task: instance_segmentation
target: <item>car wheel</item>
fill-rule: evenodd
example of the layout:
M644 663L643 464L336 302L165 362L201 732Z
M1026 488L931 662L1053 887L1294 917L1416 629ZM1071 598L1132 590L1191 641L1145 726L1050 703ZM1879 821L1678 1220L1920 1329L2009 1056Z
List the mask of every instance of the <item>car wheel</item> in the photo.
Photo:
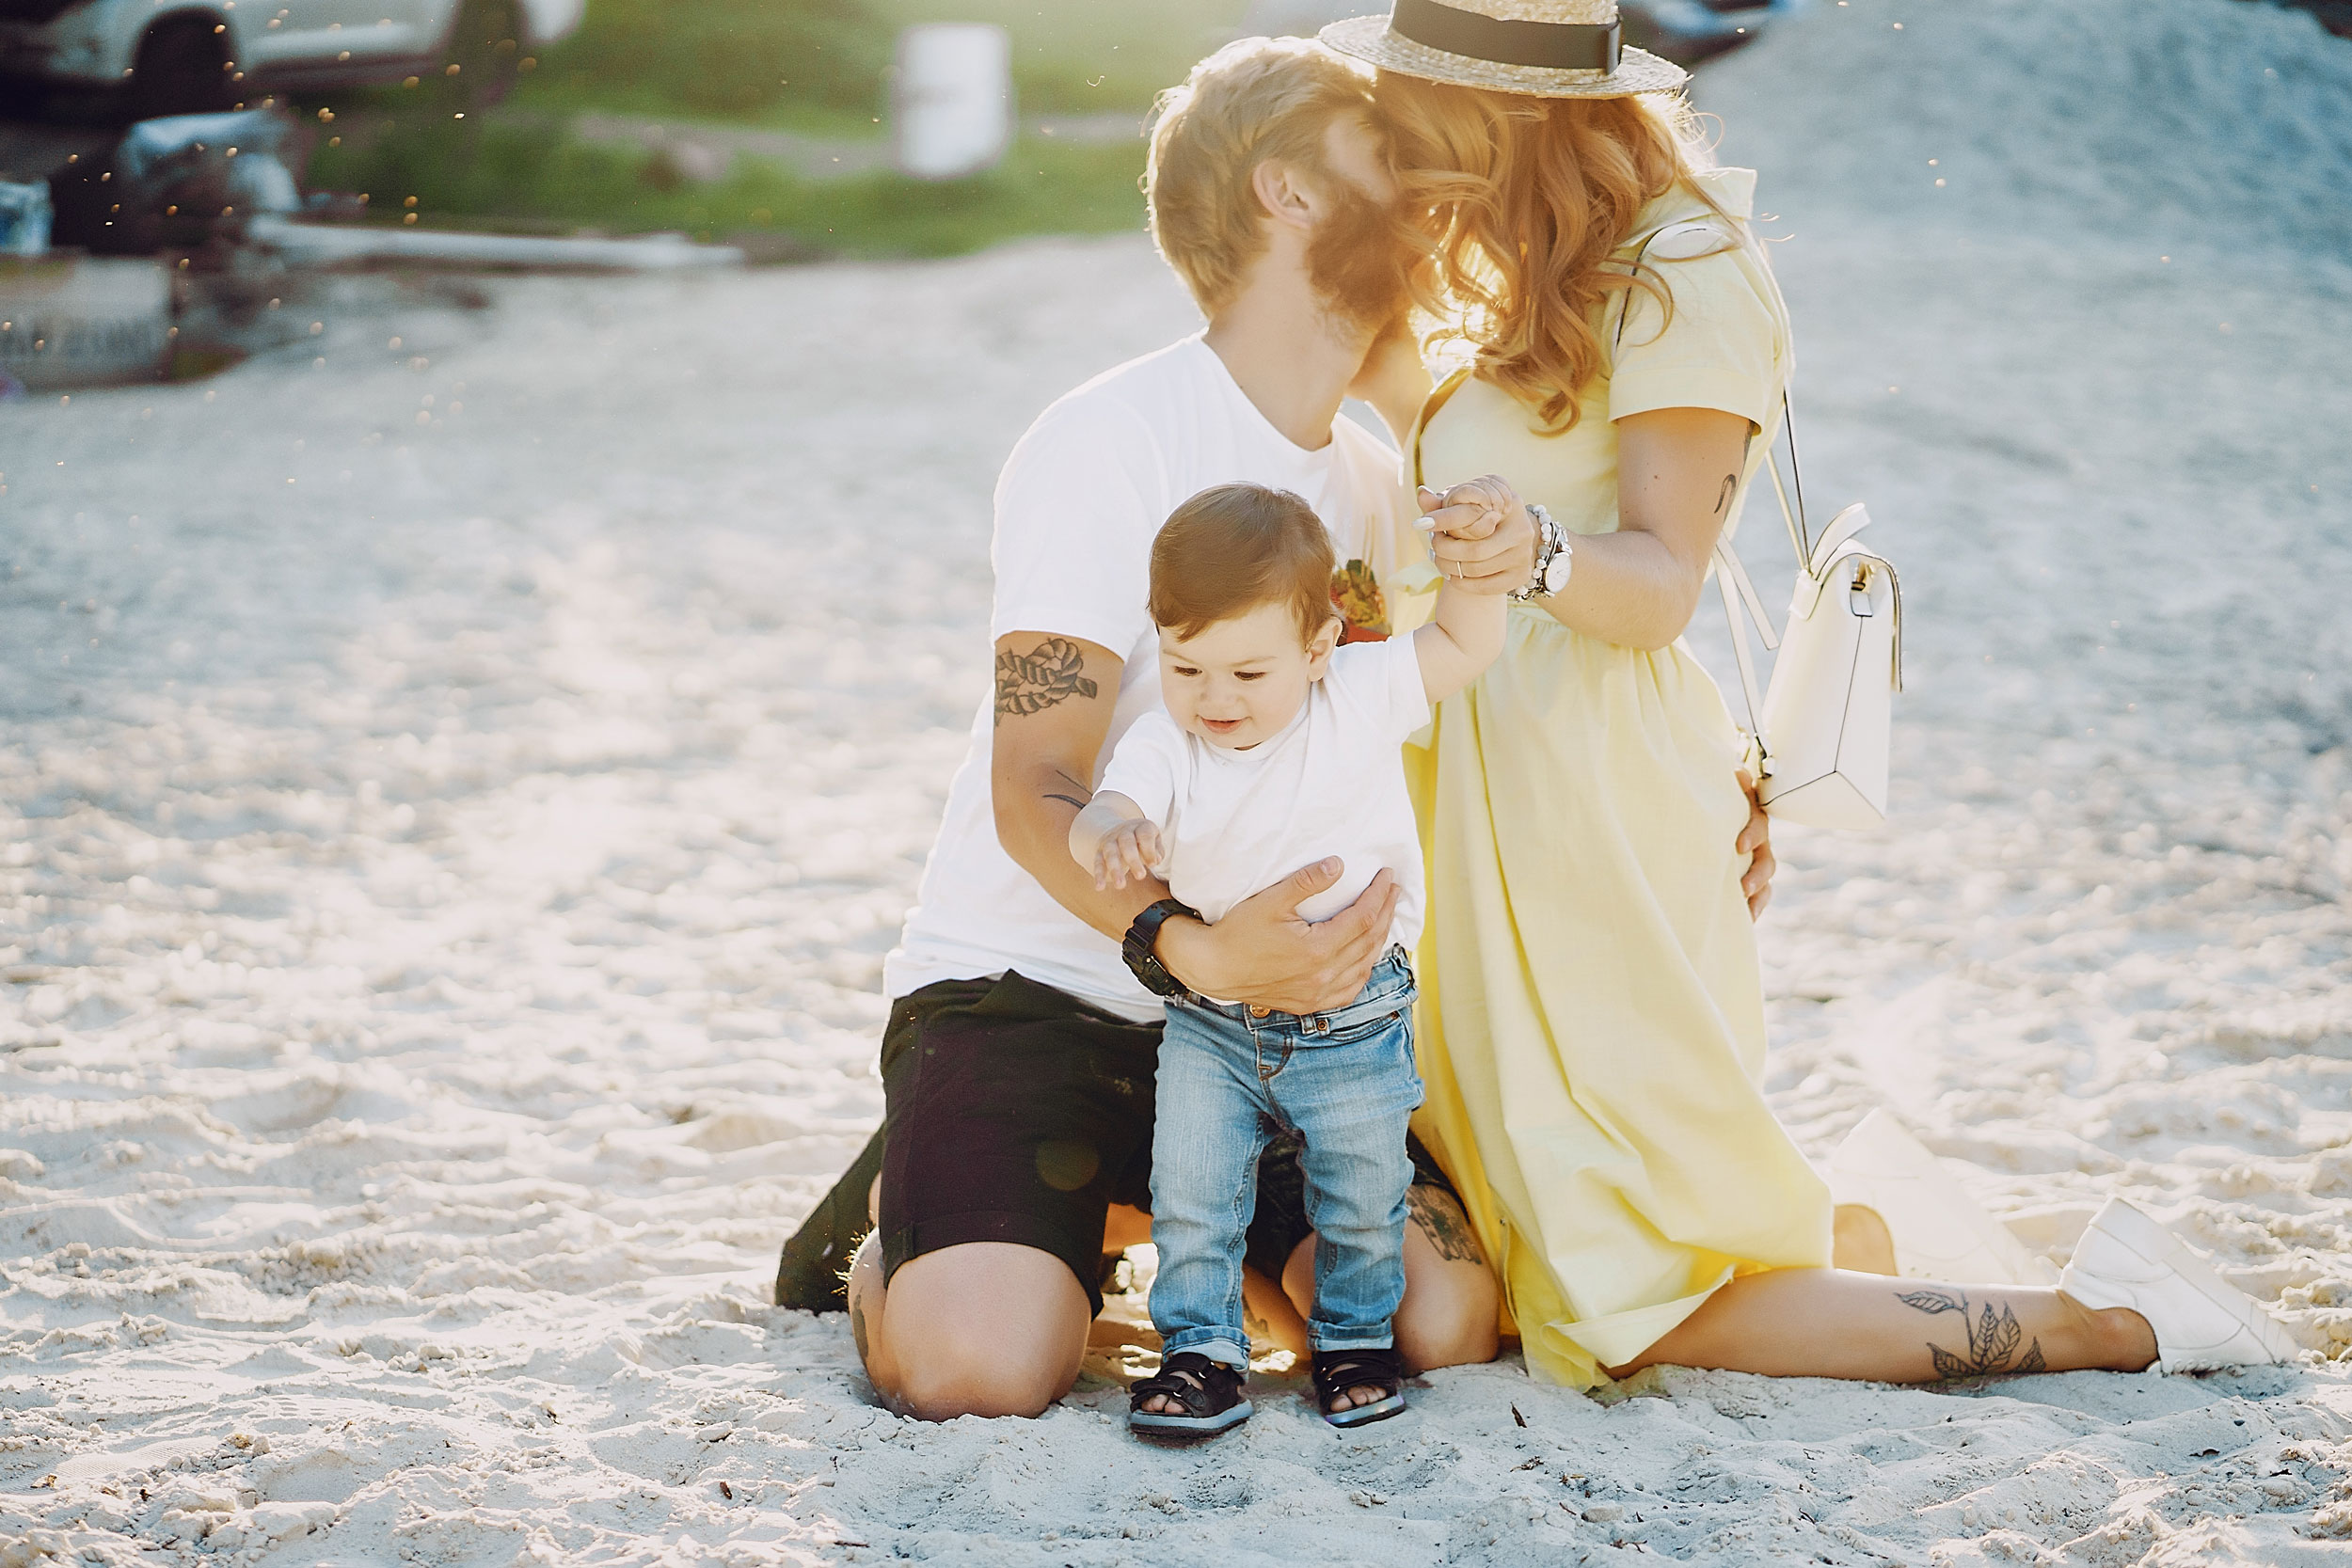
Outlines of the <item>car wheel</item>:
M503 99L516 81L526 31L518 0L463 0L444 50L444 68L456 68L450 80L457 97L474 107L488 108Z
M141 40L125 93L125 103L133 119L219 111L230 106L232 98L224 36L214 32L215 23L209 17L184 14L167 18L152 25Z

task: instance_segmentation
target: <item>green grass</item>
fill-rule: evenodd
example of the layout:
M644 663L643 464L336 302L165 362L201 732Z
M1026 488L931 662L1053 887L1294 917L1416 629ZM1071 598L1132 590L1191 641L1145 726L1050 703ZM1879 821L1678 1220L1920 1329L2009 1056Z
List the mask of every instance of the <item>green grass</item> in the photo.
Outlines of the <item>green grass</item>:
M707 239L748 233L789 234L819 249L855 256L955 254L1024 234L1140 231L1139 146L1087 147L1025 140L998 169L968 180L926 183L885 173L819 182L763 160L739 156L725 179L707 184L683 183L663 160L627 149L583 144L568 137L560 120L509 114L473 121L353 125L342 147L321 147L310 168L312 187L366 191L379 221L398 221L410 196L424 226L596 229L614 233L678 230Z
M847 255L946 255L1022 234L1139 230L1140 142L1096 147L1025 141L997 171L937 185L884 175L817 182L775 165L740 157L723 182L688 185L665 161L626 149L576 142L563 129L571 114L597 110L661 119L757 125L849 139L882 137L885 71L897 29L927 19L997 22L1012 33L1017 90L1023 114L1138 113L1237 23L1247 0L591 0L580 29L537 55L502 105L452 119L464 99L441 81L304 97L303 113L331 107L342 146L320 144L307 174L310 188L369 191L382 221L397 221L403 198L417 196L419 223L633 232L674 228L704 235L772 230Z
M873 12L894 27L919 21L993 22L1011 33L1017 92L1025 113L1076 113L1146 108L1159 90L1181 80L1193 63L1236 28L1247 0L867 0Z
M590 0L581 28L546 52L515 97L516 107L559 110L586 108L816 129L865 122L884 110L886 71L896 32L908 23L939 20L995 22L1011 33L1017 98L1025 114L1140 110L1233 26L1246 0Z

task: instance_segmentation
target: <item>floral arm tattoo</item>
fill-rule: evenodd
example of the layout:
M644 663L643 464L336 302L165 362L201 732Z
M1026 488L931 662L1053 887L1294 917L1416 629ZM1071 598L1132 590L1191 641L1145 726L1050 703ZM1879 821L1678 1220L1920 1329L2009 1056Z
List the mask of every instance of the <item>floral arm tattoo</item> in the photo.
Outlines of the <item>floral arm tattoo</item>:
M1097 682L1081 674L1085 655L1075 642L1063 638L1049 638L1025 654L1004 650L996 656L994 713L997 723L1010 716L1032 716L1075 696L1093 698L1099 693Z
M1928 1347L1939 1378L1957 1379L2005 1373L2032 1373L2048 1370L2038 1338L2021 1349L2024 1334L2011 1307L1983 1305L1979 1314L1973 1317L1967 1296L1947 1289L1926 1289L1900 1294L1898 1299L1912 1308L1930 1315L1959 1313L1968 1347L1964 1356L1929 1342Z

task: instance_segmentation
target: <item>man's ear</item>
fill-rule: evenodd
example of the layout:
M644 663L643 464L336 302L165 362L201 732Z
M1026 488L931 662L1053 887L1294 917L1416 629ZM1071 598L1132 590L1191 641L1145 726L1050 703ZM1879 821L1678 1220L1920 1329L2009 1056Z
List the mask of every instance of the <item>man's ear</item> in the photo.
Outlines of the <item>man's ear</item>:
M1265 213L1275 223L1304 231L1313 227L1318 206L1315 195L1303 182L1300 171L1292 165L1277 159L1265 159L1253 167L1251 178L1252 188Z

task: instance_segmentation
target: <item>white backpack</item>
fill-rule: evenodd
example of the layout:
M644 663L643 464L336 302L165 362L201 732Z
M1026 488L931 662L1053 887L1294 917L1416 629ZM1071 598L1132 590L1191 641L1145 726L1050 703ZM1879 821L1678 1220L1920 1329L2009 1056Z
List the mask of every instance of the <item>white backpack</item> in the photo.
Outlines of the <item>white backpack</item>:
M1799 567L1786 633L1777 637L1728 537L1720 541L1714 555L1742 691L1758 755L1759 799L1769 815L1793 822L1829 828L1868 828L1883 821L1886 810L1892 693L1901 689L1901 603L1899 580L1893 564L1854 538L1871 520L1861 502L1842 510L1815 543L1804 524L1801 488L1792 509L1774 457L1767 462L1788 525ZM1754 660L1746 634L1751 620L1768 649L1779 649L1769 687L1759 708Z
M1901 605L1899 579L1891 562L1855 542L1871 519L1860 502L1840 511L1816 542L1806 523L1791 411L1784 390L1783 412L1789 451L1789 482L1784 483L1776 454L1768 452L1767 467L1793 546L1798 571L1786 635L1777 635L1726 531L1714 547L1717 581L1725 608L1759 780L1758 797L1768 814L1791 822L1828 828L1868 828L1883 820L1887 797L1892 694L1901 688ZM1652 249L1671 260L1691 260L1751 239L1727 237L1719 224L1705 219L1671 224L1643 239L1633 254L1634 269ZM1768 689L1759 705L1754 658L1746 633L1751 621L1768 649L1779 650ZM1630 293L1615 335L1621 344Z

